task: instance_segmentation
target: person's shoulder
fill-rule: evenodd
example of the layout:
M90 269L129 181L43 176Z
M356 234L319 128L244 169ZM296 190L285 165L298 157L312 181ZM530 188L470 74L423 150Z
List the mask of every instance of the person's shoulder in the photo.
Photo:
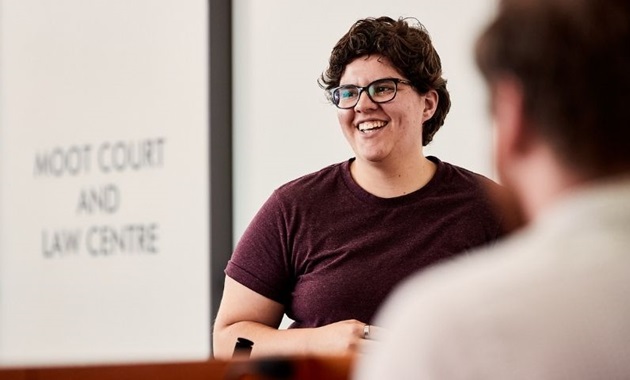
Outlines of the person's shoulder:
M505 187L484 175L450 163L442 161L435 157L427 157L437 165L435 187L439 194L462 201L469 202L470 207L476 207L478 211L476 215L482 219L490 218L501 224L499 235L513 230L522 223L516 209L513 211L510 203L511 195Z
M382 343L359 362L358 370L363 378L372 379L382 378L393 371L401 378L451 378L444 375L454 369L458 373L457 362L463 360L475 360L469 355L477 355L476 350L486 350L478 339L494 340L494 336L484 335L491 330L504 311L509 309L518 295L511 292L514 284L522 282L516 271L523 270L519 262L522 256L517 252L507 252L516 246L510 243L481 249L417 273L405 280L397 287L378 312L375 324L388 332L383 338Z
M380 315L381 322L386 325L404 310L419 317L437 320L470 312L480 304L496 304L501 302L504 291L509 287L518 288L521 280L529 282L528 276L521 276L530 270L531 263L527 252L528 240L527 233L520 232L491 246L481 248L420 272L404 281L396 289Z
M312 192L320 188L327 186L339 180L342 176L344 171L348 165L348 161L344 161L329 165L319 170L303 175L285 183L277 188L275 192L278 195L289 195L306 191Z
M451 183L458 184L469 187L470 186L486 190L489 188L500 188L501 186L495 181L484 175L463 167L443 161L438 158L433 156L427 157L438 166L438 170L442 171L444 180Z

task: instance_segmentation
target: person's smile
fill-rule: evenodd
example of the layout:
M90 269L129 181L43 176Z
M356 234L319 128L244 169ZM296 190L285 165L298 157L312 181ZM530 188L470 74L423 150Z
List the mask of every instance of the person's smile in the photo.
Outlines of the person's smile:
M369 121L364 121L357 124L357 130L358 130L364 134L371 134L384 128L388 125L388 122L380 120L367 120Z

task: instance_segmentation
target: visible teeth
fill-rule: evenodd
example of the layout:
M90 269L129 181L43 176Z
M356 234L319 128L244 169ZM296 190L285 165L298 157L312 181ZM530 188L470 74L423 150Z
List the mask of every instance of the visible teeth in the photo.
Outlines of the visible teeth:
M359 124L358 129L363 132L378 129L384 127L387 123L383 121L370 121Z

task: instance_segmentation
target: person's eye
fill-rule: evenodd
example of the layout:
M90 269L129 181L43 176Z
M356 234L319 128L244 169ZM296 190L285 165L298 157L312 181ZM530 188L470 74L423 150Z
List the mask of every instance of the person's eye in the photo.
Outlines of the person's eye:
M393 92L395 89L394 85L386 83L381 83L373 86L373 94L381 95L385 94L389 94Z
M357 92L355 89L345 88L347 89L340 89L338 90L340 99L349 99L355 97Z

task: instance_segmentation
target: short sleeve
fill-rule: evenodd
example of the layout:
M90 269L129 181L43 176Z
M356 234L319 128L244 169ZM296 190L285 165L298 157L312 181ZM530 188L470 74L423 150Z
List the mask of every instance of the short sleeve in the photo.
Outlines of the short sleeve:
M290 255L285 213L277 193L275 191L257 213L245 231L238 243L226 267L225 272L229 277L252 290L279 303L286 304L293 285Z

